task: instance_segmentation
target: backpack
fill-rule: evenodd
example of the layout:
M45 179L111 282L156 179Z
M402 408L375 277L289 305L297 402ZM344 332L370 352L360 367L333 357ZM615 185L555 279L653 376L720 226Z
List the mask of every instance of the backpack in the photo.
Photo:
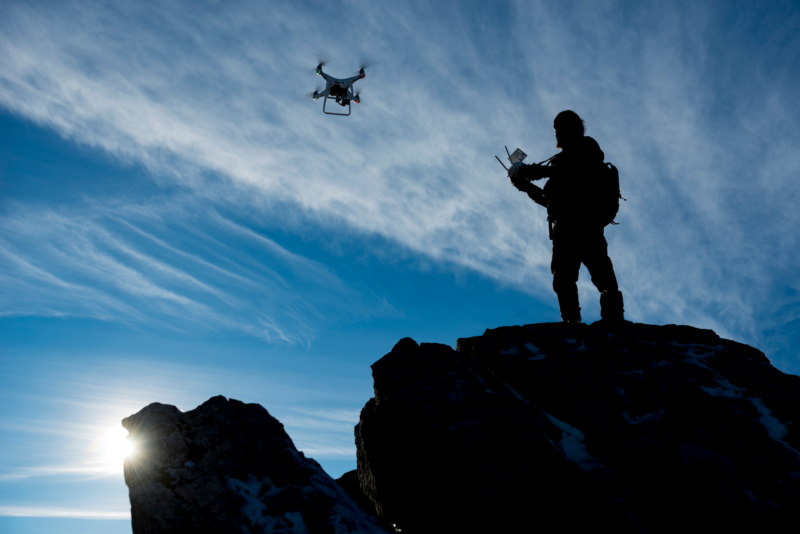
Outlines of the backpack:
M588 182L584 182L582 194L578 196L578 204L583 207L579 208L591 213L590 219L604 227L610 224L618 225L614 220L619 210L619 199L626 200L621 195L619 183L619 171L613 164L606 162L599 166L598 171L590 177L586 177ZM554 211L558 211L554 206L548 205L548 220L556 219ZM552 165L556 155L539 164ZM548 187L552 184L548 181L544 189L545 193L548 193Z
M592 183L592 203L593 219L604 227L610 224L617 225L614 219L619 211L620 199L625 200L621 195L619 181L619 173L617 168L613 164L606 162L602 166Z

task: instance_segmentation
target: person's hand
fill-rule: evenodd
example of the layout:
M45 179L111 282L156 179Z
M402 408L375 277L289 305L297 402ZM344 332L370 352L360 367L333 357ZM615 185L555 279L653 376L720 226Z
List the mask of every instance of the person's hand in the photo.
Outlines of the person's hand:
M510 180L512 185L520 191L525 192L527 191L530 185L529 180L525 179L518 176L510 176Z
M508 174L509 178L521 178L526 172L528 166L520 162L512 164L511 168L508 170Z

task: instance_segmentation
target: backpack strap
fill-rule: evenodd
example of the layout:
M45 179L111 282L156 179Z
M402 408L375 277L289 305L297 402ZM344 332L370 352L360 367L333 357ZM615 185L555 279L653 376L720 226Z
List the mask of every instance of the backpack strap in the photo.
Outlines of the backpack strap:
M555 155L537 164L539 165L543 165L545 164L549 166L550 165L552 165L552 160L559 154L555 154Z

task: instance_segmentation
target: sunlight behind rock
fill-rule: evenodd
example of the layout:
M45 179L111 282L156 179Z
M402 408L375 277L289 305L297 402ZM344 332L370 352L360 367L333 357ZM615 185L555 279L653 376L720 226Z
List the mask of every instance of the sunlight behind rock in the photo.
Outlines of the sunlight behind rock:
M117 428L109 428L103 437L102 443L103 461L104 468L110 472L118 472L122 470L123 463L125 459L131 457L135 452L134 444L128 440L128 431L121 427Z

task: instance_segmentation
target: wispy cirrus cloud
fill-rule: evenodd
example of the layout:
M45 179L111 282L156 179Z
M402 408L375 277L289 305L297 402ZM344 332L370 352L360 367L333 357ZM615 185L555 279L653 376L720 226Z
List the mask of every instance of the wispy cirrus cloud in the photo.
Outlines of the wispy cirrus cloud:
M99 204L59 209L21 204L1 215L0 262L3 266L0 289L7 296L0 305L1 315L27 315L80 316L133 323L157 324L188 331L232 331L283 342L308 344L318 328L364 314L385 313L385 303L366 300L327 267L288 250L270 239L215 212L200 202L197 206L202 214L191 216L185 209L173 210L167 205L142 205L113 210ZM187 240L182 224L192 226L193 240ZM225 236L225 244L212 236L217 232ZM200 258L193 250L202 248L204 256Z
M118 473L111 472L106 466L98 464L85 464L70 466L65 465L53 466L43 466L18 468L6 473L0 473L0 482L46 477L59 477L63 476L76 477L80 479L84 478L105 477L119 477Z
M123 511L82 509L78 509L62 507L38 506L15 506L0 506L0 516L23 517L73 518L76 519L98 519L121 520L130 520L130 511Z
M335 409L307 409L294 407L284 413L281 420L291 432L293 438L304 453L314 458L331 459L345 458L350 459L355 458L356 450L353 438L354 427L359 422L360 410L343 408Z

